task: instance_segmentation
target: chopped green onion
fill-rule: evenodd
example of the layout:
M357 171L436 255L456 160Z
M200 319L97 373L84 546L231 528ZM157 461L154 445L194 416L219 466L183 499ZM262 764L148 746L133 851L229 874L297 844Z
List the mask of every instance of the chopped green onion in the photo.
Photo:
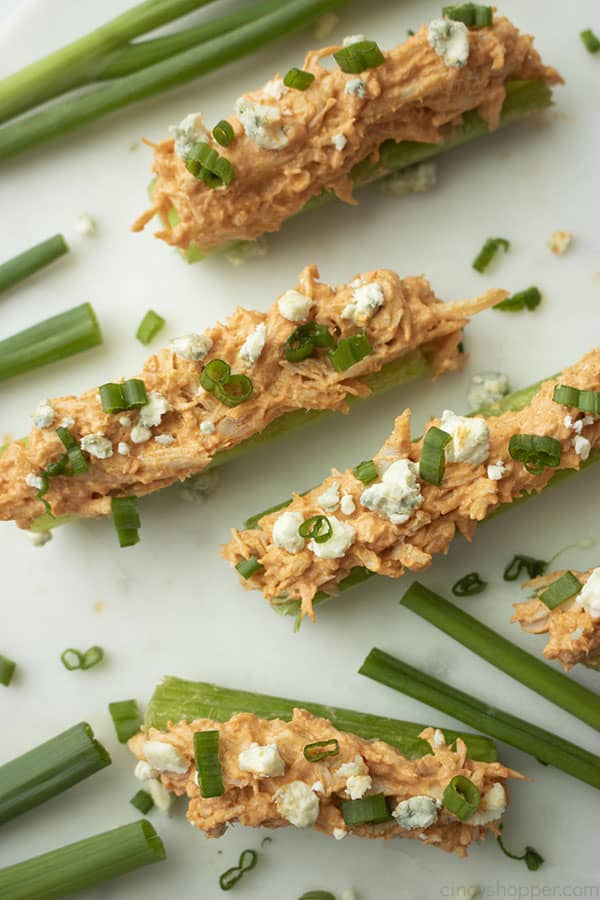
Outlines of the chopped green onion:
M146 815L154 806L154 800L147 791L140 789L136 793L130 800L130 802L142 815Z
M117 532L120 547L124 548L133 546L139 542L139 530L141 523L138 508L138 499L135 495L125 497L111 497L111 509L114 526Z
M325 326L313 321L298 326L290 335L286 341L286 347L285 351L286 359L290 362L299 362L311 356L314 352L316 348L328 348L332 347L334 342L331 334Z
M443 16L449 19L462 22L470 28L487 27L493 25L493 7L477 4L472 2L468 2L460 5L450 5L442 7Z
M335 756L339 754L339 741L336 739L330 739L315 742L308 744L304 747L303 752L305 759L310 762L317 762L323 759L331 756Z
M474 783L468 777L461 775L456 775L451 780L444 790L443 799L444 806L459 819L464 822L476 811L480 804L481 800L481 793Z
M560 465L561 448L560 441L551 437L526 434L518 434L511 436L509 443L509 453L512 458L523 463L529 474L540 475L546 467L556 468Z
M109 712L115 728L119 742L123 744L125 743L140 730L141 723L141 719L137 702L135 699L120 701L114 701L108 704Z
M144 382L140 379L129 379L121 384L117 383L107 383L102 385L98 388L103 410L103 411L110 414L145 405L148 401L147 393Z
M220 735L218 730L196 732L194 736L194 749L199 788L202 797L207 798L220 796L224 793L223 772L219 757L219 741Z
M147 404L148 398L144 381L140 379L134 378L126 380L122 385L123 397L125 404L124 409L131 409L143 406Z
M445 448L451 440L451 435L435 426L431 426L427 431L423 441L419 466L419 475L421 479L435 485L440 485L443 479L445 470Z
M505 568L503 574L504 581L516 581L525 569L529 578L532 579L544 574L548 565L546 561L523 555L517 554Z
M333 54L334 58L343 72L349 74L358 74L367 69L377 67L385 62L385 58L378 46L376 42L366 40L354 43L337 51Z
M8 658L0 654L0 684L7 687L9 686L13 677L16 667L16 663Z
M89 724L81 722L0 767L0 825L38 806L109 765L112 759L104 747L95 739L93 731Z
M137 329L136 336L137 340L144 345L148 345L156 335L165 325L165 319L150 308L145 315Z
M553 582L537 596L550 609L554 609L566 601L579 593L582 589L582 584L571 571L567 571Z
M319 514L306 519L299 527L298 530L299 535L306 539L311 538L317 543L324 543L332 537L333 531L330 521L325 515Z
M33 274L70 250L62 234L56 234L1 264L0 265L0 293L4 291Z
M81 449L77 442L66 428L59 426L56 430L57 435L63 444L67 452L68 459L74 475L82 474L87 471L89 467Z
M0 342L0 381L57 361L102 344L102 337L97 319L91 303L84 303L32 326Z
M214 138L221 146L226 147L230 145L234 138L234 130L230 123L226 120L220 120L213 129L212 132Z
M343 372L347 370L364 358L371 354L372 348L366 333L361 333L339 341L338 345L335 349L329 350L329 357L336 371Z
M248 579L259 571L263 570L263 567L254 556L250 556L249 558L241 560L234 566L242 578Z
M595 415L600 415L600 391L582 390L573 387L562 385L556 385L553 392L553 400L558 403L563 405L572 406L584 412Z
M185 159L185 164L188 171L197 178L202 179L208 187L213 188L230 185L234 177L234 170L232 164L226 159L220 156L218 152L206 142L197 142L191 149Z
M482 593L487 586L487 582L483 580L477 572L471 572L459 579L452 587L452 593L456 596L471 596Z
M600 40L591 29L586 29L580 33L581 40L589 53L594 54L600 51Z
M63 665L68 671L80 670L87 670L99 664L104 659L104 649L96 645L87 650L83 653L77 649L69 648L62 652L60 659Z
M205 367L200 376L200 385L207 391L213 394L220 402L229 407L234 407L248 400L253 395L253 385L251 380L248 376L241 374L232 374L229 364L219 359L213 359Z
M163 845L153 826L146 820L140 820L82 840L22 862L0 869L0 895L7 900L56 900L125 874L146 865L163 860L166 856Z
M283 83L288 87L302 91L306 90L314 80L315 78L314 74L298 68L292 67L286 74L283 79Z
M378 473L375 464L373 460L366 460L361 462L351 470L354 476L365 484L368 484L377 478Z
M226 891L232 889L238 883L245 873L251 870L256 866L258 859L258 855L255 850L247 849L240 854L238 865L227 870L219 877L219 884L222 890Z
M509 241L503 238L489 238L485 243L473 262L472 265L474 269L481 273L484 272L496 254L499 248L502 247L506 254L510 247ZM449 18L453 18L451 15Z
M518 292L494 305L493 309L504 311L515 312L525 310L523 309L534 310L540 303L542 298L540 290L537 287L533 286L522 291Z
M316 890L305 892L298 900L336 900L335 896L331 892L327 891Z
M524 853L521 855L514 854L507 850L503 842L502 834L497 836L497 842L501 849L504 855L514 860L521 860L525 861L528 871L536 871L541 867L544 862L544 858L532 846L526 846ZM502 825L500 825L500 829L502 832Z
M381 793L368 796L360 799L345 801L342 802L342 814L346 825L358 825L368 823L377 824L390 819L390 816L385 795Z

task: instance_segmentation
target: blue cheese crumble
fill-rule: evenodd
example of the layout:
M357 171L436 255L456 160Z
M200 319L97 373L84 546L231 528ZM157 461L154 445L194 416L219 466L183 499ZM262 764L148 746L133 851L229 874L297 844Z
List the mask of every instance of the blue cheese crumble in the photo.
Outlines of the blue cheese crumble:
M342 318L351 320L356 324L360 326L366 325L385 301L384 291L378 281L361 284L354 289L352 295L352 300L344 309L342 313Z
M450 410L443 410L440 426L442 430L451 435L451 440L445 450L447 462L465 462L476 465L484 462L489 455L489 427L483 418L475 417L470 418L459 416Z
M420 484L418 478L418 468L417 464L407 459L400 459L393 463L384 473L381 481L365 489L361 495L360 502L366 508L379 513L396 525L404 524L418 507L422 505L424 499L420 491Z
M185 158L196 143L210 140L210 135L204 124L202 113L190 113L177 125L173 125L169 126L169 132L173 135L175 143L175 153L180 157Z
M248 336L242 345L238 355L247 368L251 367L259 358L265 346L267 331L265 323L259 323L256 327Z
M472 376L470 386L467 395L467 400L471 410L476 411L497 403L508 394L510 389L508 377L504 374L499 372L490 371L476 374Z
M460 68L466 64L469 56L469 44L468 29L464 23L448 19L434 19L428 27L428 42L438 56L442 58L445 65L449 67Z
M367 85L362 79L354 78L345 83L345 93L363 99L367 93Z
M80 444L81 450L87 453L91 456L100 459L106 459L113 456L112 442L101 433L92 433L82 437Z
M253 143L264 149L274 150L283 149L289 142L281 123L281 113L278 107L258 104L241 97L236 101L235 111L247 135Z
M201 360L205 357L212 347L213 343L211 339L204 335L193 333L172 339L170 342L170 347L175 354L189 361L197 361Z

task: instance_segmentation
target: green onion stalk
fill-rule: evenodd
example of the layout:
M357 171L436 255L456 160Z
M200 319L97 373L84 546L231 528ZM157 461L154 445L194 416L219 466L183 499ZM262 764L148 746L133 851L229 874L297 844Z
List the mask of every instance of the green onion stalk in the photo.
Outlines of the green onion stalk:
M8 289L48 265L61 256L68 252L69 248L62 234L56 234L21 253L16 256L0 264L0 293Z

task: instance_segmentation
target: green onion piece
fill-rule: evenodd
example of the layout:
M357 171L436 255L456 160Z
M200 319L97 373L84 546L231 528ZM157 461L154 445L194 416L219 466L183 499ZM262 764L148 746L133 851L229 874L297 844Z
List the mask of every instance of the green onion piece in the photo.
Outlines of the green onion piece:
M336 900L335 896L329 891L316 890L305 892L298 900Z
M150 308L144 316L138 327L136 334L137 340L144 345L148 345L156 335L165 325L165 319Z
M55 900L125 874L146 865L165 859L166 855L163 845L153 826L146 820L140 820L85 839L0 870L0 896L8 900Z
M125 408L125 403L123 395L123 388L121 384L113 383L106 383L98 387L99 394L102 405L103 411L110 414L121 411Z
M372 352L372 347L366 334L362 333L339 341L338 346L334 349L329 351L329 357L336 371L343 372L349 369Z
M43 474L49 477L55 477L67 473L69 465L69 458L68 453L64 453L55 461L48 464Z
M253 384L248 376L240 374L231 374L230 366L221 359L213 359L205 367L200 376L200 385L206 390L214 395L220 402L229 407L234 407L249 399L253 392Z
M130 802L142 815L146 815L154 806L154 801L148 792L140 788L130 800Z
M298 362L311 356L314 352L315 348L328 348L333 347L333 337L326 327L316 322L312 321L298 326L290 335L286 341L286 347L285 351L286 359L290 362Z
M145 384L143 380L135 378L126 380L122 385L123 395L125 405L124 409L131 409L143 406L147 404L148 400Z
M443 798L444 806L459 819L464 822L476 811L480 804L481 800L481 793L474 783L468 778L462 775L458 775L453 777L447 786L444 791Z
M231 183L234 177L234 170L232 164L226 159L220 156L218 152L206 142L198 142L192 147L185 160L186 167L191 174L201 179L211 188L227 186Z
M509 453L512 458L523 463L528 472L535 475L541 474L546 467L554 468L560 466L561 444L557 439L550 437L526 434L511 435L509 443Z
M261 848L267 845L268 844L272 843L272 838L268 836L267 836L262 839L261 844Z
M443 479L445 470L445 448L451 440L451 435L435 426L431 426L427 431L423 441L419 466L419 474L421 479L435 485L440 485Z
M517 581L524 569L530 579L535 578L543 574L547 570L548 562L528 556L517 554L505 568L503 574L504 581Z
M516 293L502 301L494 305L493 309L504 311L515 312L525 310L523 309L534 310L541 302L542 297L540 291L537 287L533 286Z
M36 807L111 764L110 754L95 738L93 731L89 724L82 722L45 742L0 767L0 825L29 810Z
M501 849L504 855L514 860L525 861L528 870L532 871L536 871L541 867L544 862L544 858L531 846L526 846L524 853L520 855L514 854L506 849L504 844L502 835L497 835L497 842ZM502 824L499 829L502 831Z
M108 704L109 712L114 725L117 736L120 743L124 744L134 735L140 730L141 722L141 718L137 702L135 699L120 701L114 701Z
M75 648L69 648L62 652L60 659L63 665L68 671L73 671L78 669L85 670L92 668L101 662L104 657L104 649L95 645L87 650L83 653Z
M226 147L230 145L234 138L234 130L230 123L226 120L220 120L215 126L212 131L213 136L219 145Z
M354 476L365 484L368 484L377 478L377 470L373 460L366 460L361 462L351 470Z
M452 593L456 596L470 596L478 594L484 591L487 586L487 582L483 580L477 572L471 572L459 579L452 587Z
M8 658L0 654L0 684L7 687L9 686L13 677L16 667L16 663Z
M503 238L491 238L486 240L482 248L476 257L472 264L473 268L482 273L484 272L501 246L505 252L508 252L510 245L509 241ZM451 15L449 18L453 18Z
M254 556L250 556L249 558L241 560L234 566L242 578L248 579L258 572L263 570L263 567Z
M298 531L299 535L306 539L311 538L317 543L323 543L330 539L333 533L333 529L329 520L326 515L318 514L307 519L299 526Z
M240 854L238 865L227 870L219 877L219 884L222 890L226 891L232 889L239 881L247 871L251 870L256 866L258 859L258 855L256 851L250 849L246 849Z
M595 415L600 415L600 391L582 390L573 387L562 385L556 385L553 392L553 400L560 404L575 407L580 410Z
M207 798L220 796L224 793L223 774L219 756L219 741L220 735L218 730L195 732L194 737L194 749L199 788L202 797Z
M579 593L583 587L581 583L572 572L568 571L557 579L538 595L539 599L550 609L554 609L566 601Z
M62 234L57 234L51 237L10 259L0 265L0 293L4 291L38 271L69 251L69 248Z
M298 68L292 67L286 74L283 79L283 83L288 87L302 91L306 90L314 80L315 78L314 74Z
M594 54L600 51L600 40L591 29L586 29L580 33L581 40L589 53Z
M92 306L87 302L32 326L0 342L0 381L57 361L102 344L102 338L98 322Z
M459 5L451 5L442 7L443 16L449 19L462 22L470 28L487 27L493 25L493 7L469 2Z
M357 825L367 823L378 824L391 818L388 808L386 798L384 794L380 793L359 799L346 801L342 802L342 814L346 825Z
M120 547L123 548L133 546L139 542L139 530L141 523L138 508L138 499L135 495L126 497L111 497L111 509L114 525L117 532Z
M305 759L310 762L317 762L323 759L331 756L335 756L339 754L339 741L336 739L330 739L315 742L308 744L304 747L303 752Z
M67 452L68 459L74 475L82 474L87 471L89 467L81 449L77 442L66 428L59 426L56 430L57 435L63 444Z
M376 42L367 40L354 43L337 51L333 55L340 69L347 74L358 74L366 69L377 67L385 62L385 58L378 46Z
M86 670L94 667L103 661L104 655L104 649L98 646L93 646L84 652L81 667L82 670Z

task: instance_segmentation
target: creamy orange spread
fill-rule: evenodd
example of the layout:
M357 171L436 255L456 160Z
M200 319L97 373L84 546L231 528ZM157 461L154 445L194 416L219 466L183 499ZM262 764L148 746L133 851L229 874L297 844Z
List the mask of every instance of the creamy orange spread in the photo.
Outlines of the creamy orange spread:
M508 448L511 435L528 434L553 437L561 443L560 469L578 469L583 460L574 446L574 431L564 423L566 408L552 400L554 386L559 382L583 389L600 390L600 349L596 349L561 374L558 380L547 380L526 408L481 420L487 423L489 445L484 459L476 463L447 461L441 486L416 481L421 500L404 523L395 524L381 511L368 508L362 502L365 485L349 469L342 473L335 470L321 485L302 496L295 494L286 509L263 516L255 529L234 530L232 542L223 548L223 556L233 564L253 555L264 568L240 582L248 589L259 589L274 605L292 600L301 600L301 614L313 617L313 599L319 590L334 594L340 581L355 567L364 567L374 573L399 578L406 570L421 571L429 566L435 553L446 553L457 531L470 540L478 524L502 504L511 503L524 493L543 489L557 469L546 468L539 474L531 474L522 463L511 459ZM292 552L281 545L274 528L283 512L295 514L300 523L316 515L333 515L350 541L346 551L334 558L320 558L315 543L301 540ZM378 474L377 484L384 484L386 471L402 459L418 465L424 439L411 440L409 409L395 420L394 431L374 458ZM600 421L598 417L581 429L591 451L600 445ZM338 501L333 512L324 505L335 482ZM444 422L434 418L429 424L444 428ZM464 419L460 428L467 429L474 419ZM351 498L345 514L342 499L346 496Z
M337 44L308 54L302 68L316 77L306 91L281 88L277 97L267 87L244 95L244 101L275 109L280 115L278 148L258 146L246 133L237 114L228 119L235 136L229 147L222 147L207 135L205 139L232 164L236 176L227 188L211 189L187 170L184 158L176 154L172 137L155 146L153 170L156 174L152 207L135 222L132 229L140 231L157 212L166 225L170 211L175 208L179 223L158 232L157 237L184 250L193 244L207 251L231 241L253 239L265 233L277 231L285 220L301 210L309 200L328 188L346 202L353 202L351 170L364 159L377 160L379 147L385 140L441 143L448 135L447 127L461 124L463 113L476 109L492 130L498 124L507 81L537 79L552 85L562 80L555 70L543 64L530 36L521 34L506 18L495 17L492 27L468 31L469 57L462 68L448 67L428 42L427 26L403 43L384 53L385 63L355 75L344 74L333 60L329 69L321 62L340 48ZM349 91L348 84L358 79L365 85L359 93Z
M484 838L488 829L495 833L507 802L506 779L524 777L499 763L469 760L464 742L459 738L454 749L446 744L442 731L426 728L420 736L430 744L432 753L417 759L407 759L395 748L380 740L365 740L353 734L336 730L327 719L318 718L303 709L295 709L291 722L260 719L249 713L237 714L224 724L207 719L171 724L166 732L151 728L133 737L128 745L138 760L151 764L157 758L155 742L164 742L176 751L172 763L179 772L164 770L146 774L157 776L171 793L188 796L187 819L209 837L220 837L228 826L238 822L246 826L276 828L299 822L282 801L288 786L299 782L309 803L299 827L308 827L339 838L348 833L363 837L388 839L394 837L414 838L464 857L471 842ZM341 805L351 794L365 796L384 793L392 814L403 800L429 797L430 823L424 826L401 827L409 822L400 816L380 824L345 825ZM193 738L196 731L219 730L219 757L223 772L224 793L217 797L204 799L197 784ZM455 775L466 775L481 792L480 808L464 823L443 806L444 790ZM255 745L268 749L279 761L278 775L260 775L249 769L246 754ZM316 762L306 761L303 751L308 743L336 739L339 744L339 753Z
M196 345L210 347L202 359L183 358L179 340L149 358L139 376L163 413L149 418L159 423L143 430L144 412L104 413L97 388L78 396L66 396L49 401L52 421L48 427L34 427L27 442L12 442L0 458L0 519L15 519L20 527L28 527L44 510L33 480L65 451L54 429L66 419L71 435L86 448L86 435L100 435L107 440L105 458L88 455L89 469L83 475L51 477L47 498L55 515L103 516L110 511L110 497L147 494L204 470L219 452L228 450L263 431L270 423L287 413L299 410L336 410L347 413L349 398L367 396L372 392L363 379L418 348L426 356L435 374L461 368L465 356L459 352L460 334L470 315L491 305L507 295L502 291L490 291L478 299L449 303L438 300L424 277L401 278L389 269L362 273L349 283L333 287L320 281L317 267L311 264L301 272L296 289L308 310L302 321L318 321L338 339L357 334L361 328L347 316L359 288L378 287L376 294L381 304L363 324L373 351L345 372L336 372L325 352L293 364L285 359L285 342L300 323L283 316L280 305L288 291L264 313L238 308L227 321L193 337ZM232 409L198 386L203 365L216 357L230 364L232 372L247 374L254 384L251 398ZM251 366L240 352L258 328L265 341L256 361ZM292 306L299 298L292 294Z
M549 609L539 596L542 591L568 570L563 570L546 574L528 582L523 586L533 590L535 596L527 601L514 604L515 612L511 621L519 623L524 631L534 634L548 634L549 638L544 648L544 656L549 659L557 659L566 671L579 663L594 668L600 668L600 617L592 615L579 601L578 596L573 597L553 609ZM594 569L584 572L569 570L575 575L582 585L586 584Z

